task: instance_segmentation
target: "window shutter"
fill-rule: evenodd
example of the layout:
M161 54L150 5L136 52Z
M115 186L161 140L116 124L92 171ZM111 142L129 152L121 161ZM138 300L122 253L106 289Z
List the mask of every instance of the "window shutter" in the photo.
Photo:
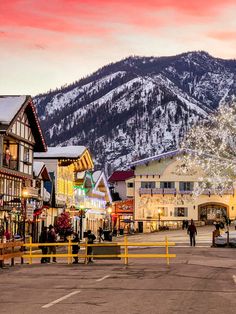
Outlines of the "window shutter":
M178 215L178 208L175 208L174 211L174 216L177 217Z
M185 208L184 213L185 217L189 216L188 215L188 208Z

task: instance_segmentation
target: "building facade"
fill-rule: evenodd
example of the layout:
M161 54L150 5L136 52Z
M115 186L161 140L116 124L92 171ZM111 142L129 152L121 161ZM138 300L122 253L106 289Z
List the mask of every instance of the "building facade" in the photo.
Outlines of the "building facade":
M28 216L31 209L29 199L32 195L38 195L38 191L33 186L33 152L45 152L47 148L45 142L33 102L30 96L0 96L0 225L13 235L17 233L25 236L27 222L29 222Z
M226 216L234 219L236 215L236 200L233 188L222 193L222 195L216 195L210 190L204 190L199 196L195 196L193 192L200 176L199 169L187 175L182 175L178 174L177 169L179 162L177 157L183 153L177 150L172 152L166 153L131 163L135 170L134 186L135 204L134 218L138 229L149 232L157 230L164 226L171 228L181 227L183 221L192 219L206 223L211 223L216 220Z
M76 181L79 174L87 170L92 170L94 166L91 156L87 148L83 146L68 146L64 147L48 147L48 151L45 153L38 153L34 155L35 159L45 163L49 172L51 179L51 183L44 186L51 195L51 205L47 212L47 225L55 225L57 217L64 211L71 212L72 223L75 227L75 230L81 229L78 226L83 217L78 217L72 213L74 211L76 204L75 197Z
M109 226L111 222L110 220L111 218L107 211L108 206L112 201L111 197L110 192L105 174L101 171L96 171L94 172L88 171L80 174L77 178L75 189L75 214L78 215L78 209L79 211L79 216L83 217L84 223L81 222L80 230L83 232L87 230L92 230L96 235L99 227L105 229Z
M127 188L127 187L131 188L132 191L133 183L132 178L134 177L134 173L133 170L125 170L123 171L117 171L113 172L111 176L109 177L108 181L110 185L110 186L112 197L114 201L121 200L125 200L128 196L127 197L127 192L130 192L130 188L128 191ZM130 179L132 179L128 182L125 182ZM128 187L127 185L128 183Z

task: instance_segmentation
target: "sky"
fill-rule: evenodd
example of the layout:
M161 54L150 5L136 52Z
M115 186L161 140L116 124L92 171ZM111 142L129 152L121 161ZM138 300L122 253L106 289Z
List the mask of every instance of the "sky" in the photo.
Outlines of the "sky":
M236 58L236 0L230 0L83 0L0 0L0 95L20 94L35 95L70 83L92 73L100 67L109 63L118 61L131 55L148 56L166 56L194 50L204 50L217 57L228 58Z

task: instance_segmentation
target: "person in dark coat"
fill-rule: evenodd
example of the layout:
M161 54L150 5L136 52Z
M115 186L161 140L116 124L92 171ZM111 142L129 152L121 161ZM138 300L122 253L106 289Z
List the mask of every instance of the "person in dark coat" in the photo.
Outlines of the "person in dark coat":
M80 242L79 238L79 234L75 232L73 235L74 235L74 237L72 241L72 242L77 244L72 245L72 254L77 254L77 256L73 257L74 259L73 265L74 264L78 264L78 255L80 249L79 242Z
M88 242L86 243L91 244L93 244L95 239L96 239L96 236L90 231L92 230L88 230L87 233ZM87 249L87 255L92 255L93 251L93 247L88 246ZM93 263L92 258L93 257L89 257L88 259L88 263Z
M48 236L47 227L43 227L43 229L40 235L39 240L40 243L47 243L48 241ZM41 245L39 248L42 250L42 254L45 255L47 255L48 251L48 247L46 246ZM42 257L41 259L41 263L47 263L48 261L47 257Z
M99 242L104 241L103 234L103 229L100 227L99 226L98 232Z
M51 225L49 226L48 237L48 243L56 243L56 239L57 239L56 233L54 228L53 225ZM55 255L56 253L56 245L53 245L48 247L48 250L49 256L51 253ZM53 257L52 259L54 263L58 262L56 261L56 257ZM50 257L49 258L49 263L50 261Z
M197 230L195 225L193 219L191 219L191 222L189 226L188 225L187 233L189 234L190 240L190 246L194 246L196 245L196 241L195 237L197 234Z

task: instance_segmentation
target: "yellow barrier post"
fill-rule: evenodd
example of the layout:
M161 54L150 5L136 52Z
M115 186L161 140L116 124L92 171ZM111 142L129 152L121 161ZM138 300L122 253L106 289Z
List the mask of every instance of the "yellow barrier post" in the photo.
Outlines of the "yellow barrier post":
M29 240L29 249L30 255L29 264L32 264L32 237L30 237Z
M125 265L128 265L128 243L127 236L124 236L124 240L125 252Z
M169 253L168 241L168 237L166 235L165 239L166 253L167 257L166 255L167 261L167 265L169 265L170 264Z
M72 253L72 249L71 242L72 244L71 240L71 236L69 236L68 245L68 264L71 264L72 262L72 257L70 256Z
M88 262L88 256L87 258L88 252L88 244L87 246L88 242L86 237L85 240L85 263L87 266Z

